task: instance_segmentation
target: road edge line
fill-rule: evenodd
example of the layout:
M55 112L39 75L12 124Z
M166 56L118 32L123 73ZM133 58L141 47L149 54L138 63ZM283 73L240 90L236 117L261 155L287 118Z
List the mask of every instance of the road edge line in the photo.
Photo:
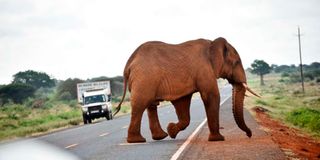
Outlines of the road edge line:
M69 145L64 148L66 149L73 148L74 147L78 145L79 144L76 143Z
M170 159L171 160L177 160L181 154L184 150L194 137L200 130L207 121L207 118L205 118L201 123L194 131L187 139L174 154ZM221 102L220 101L220 106L228 100L231 96L230 96L226 98Z

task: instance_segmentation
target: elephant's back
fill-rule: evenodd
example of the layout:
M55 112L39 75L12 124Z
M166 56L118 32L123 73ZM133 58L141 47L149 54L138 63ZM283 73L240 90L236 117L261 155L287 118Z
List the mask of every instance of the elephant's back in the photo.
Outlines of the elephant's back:
M139 47L137 49L133 54L128 61L128 69L131 70L142 70L145 72L157 72L157 74L161 74L160 73L165 71L167 72L175 68L175 69L183 67L187 67L187 64L190 59L189 60L187 55L183 48L177 45L169 44L163 42L157 41L151 41L153 42L148 42L143 44Z
M134 69L135 72L142 72L145 74L155 73L159 75L166 73L166 74L170 73L175 74L182 71L184 72L187 70L191 71L195 68L197 68L199 62L203 61L203 57L201 55L206 49L209 45L210 41L203 39L194 40L185 42L180 44L169 44L164 42L158 41L151 41L144 43L137 48L131 56L128 61L125 68L124 75L128 77Z
M181 65L191 65L193 60L194 61L201 57L200 55L207 47L210 42L204 39L200 39L194 40L178 44L171 44L159 41L151 41L144 43L137 48L128 61L129 65L133 63L142 64L151 66L155 66L170 67L173 65L175 65L171 67L182 67Z

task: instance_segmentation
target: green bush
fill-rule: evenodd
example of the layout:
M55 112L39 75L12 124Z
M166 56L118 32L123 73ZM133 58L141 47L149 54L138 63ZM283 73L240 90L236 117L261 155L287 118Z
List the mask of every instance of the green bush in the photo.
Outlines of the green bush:
M273 99L278 100L284 99L283 98L283 96L277 96Z
M73 125L77 125L82 121L80 121L76 118L74 119L69 120L68 124Z
M58 96L58 97L59 100L63 100L68 101L73 99L71 94L69 93L71 92L66 91L62 93Z
M0 121L2 118L5 119L16 119L23 118L29 116L29 115L31 112L31 110L30 109L23 106L24 105L16 104L6 104L6 105L0 108L0 112L4 114L5 116L6 117L0 117Z
M59 85L57 87L57 94L56 92L58 99L59 97L68 96L63 98L68 98L66 99L59 99L61 100L65 100L76 99L77 97L77 83L81 83L85 81L82 80L77 78L73 79L70 78L66 80L59 83ZM64 94L66 95L63 95Z
M295 90L291 93L293 93L293 95L299 95L303 93L301 90Z
M281 75L281 77L289 77L291 75L287 72L283 72Z
M50 108L54 107L54 102L50 101L46 101L43 106L43 108L49 109Z
M28 98L33 96L35 91L35 87L34 89L32 86L24 84L10 84L5 86L0 89L0 97L2 105L9 102L11 99L14 103L18 103L20 104L25 100Z
M306 72L308 73L304 73L304 78L307 80L311 80L311 81L315 79L314 74L311 72Z
M292 84L293 83L301 82L301 76L300 75L296 73L297 74L291 74L289 78L289 80Z
M58 115L58 117L62 119L66 119L65 120L80 116L81 115L77 112L65 112Z
M50 96L54 94L54 88L46 88L40 87L42 88L37 89L35 93L34 92L34 96L38 98L39 99L49 99Z
M78 101L76 100L70 100L72 101L68 101L68 105L73 108L77 107L78 103Z
M112 97L112 102L117 103L121 101L121 97L119 96L115 97Z
M313 132L320 133L320 111L318 110L311 109L307 108L298 108L300 109L296 109L286 114L286 120L296 126L307 129Z

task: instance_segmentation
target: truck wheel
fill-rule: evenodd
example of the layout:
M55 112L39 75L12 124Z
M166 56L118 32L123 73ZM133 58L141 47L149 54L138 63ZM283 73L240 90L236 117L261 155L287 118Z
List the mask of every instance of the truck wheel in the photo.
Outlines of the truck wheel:
M90 123L92 123L92 119L88 116L87 120L88 118L88 123L92 124Z
M112 121L113 117L112 112L110 110L110 118Z
M85 114L81 115L83 116L83 120L84 124L87 124L88 122Z
M109 111L108 111L105 117L106 117L107 120L111 120L112 118L112 113Z

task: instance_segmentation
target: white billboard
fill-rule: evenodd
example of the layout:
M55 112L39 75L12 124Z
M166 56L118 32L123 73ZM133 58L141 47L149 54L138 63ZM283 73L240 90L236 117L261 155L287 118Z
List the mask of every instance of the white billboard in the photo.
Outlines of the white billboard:
M111 94L110 81L100 81L98 82L94 82L78 83L77 86L77 92L78 102L82 102L82 93L89 90L104 89L108 90L107 91L107 94Z

